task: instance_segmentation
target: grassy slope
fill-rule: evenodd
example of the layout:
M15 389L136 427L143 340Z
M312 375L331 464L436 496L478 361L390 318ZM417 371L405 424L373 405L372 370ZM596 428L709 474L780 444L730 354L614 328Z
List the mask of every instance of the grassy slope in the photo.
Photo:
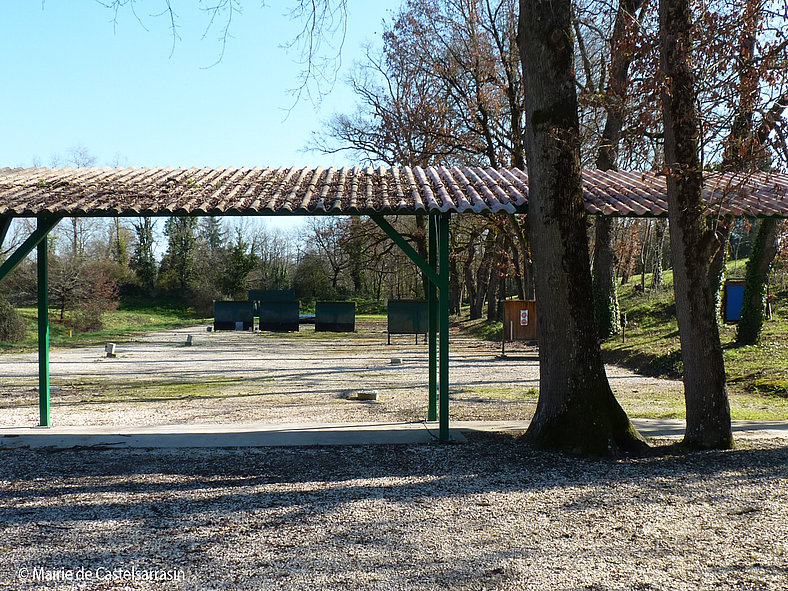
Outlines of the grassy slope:
M607 359L633 368L642 373L672 377L680 377L682 369L679 338L672 289L672 273L666 272L665 276L666 286L656 292L636 293L634 284L621 287L619 294L622 311L627 312L628 324L625 344L619 335L602 344ZM778 294L774 302L773 319L765 324L761 341L757 346L735 347L736 324L722 324L720 329L729 383L732 391L771 394L788 397L788 290ZM730 272L741 271L741 261L736 269L729 265ZM647 286L651 278L646 275Z
M765 419L788 420L788 290L777 294L774 304L773 320L766 322L761 342L755 346L735 347L736 325L721 325L721 340L723 345L733 419ZM648 289L643 294L636 289L640 284L640 276L633 277L627 285L619 287L620 308L627 313L628 323L625 344L619 335L611 338L602 344L605 361L627 367L646 375L680 379L682 370L679 338L672 287L672 271L664 272L665 286L655 291ZM633 392L617 393L619 400L631 416L663 418L684 418L684 402L682 397L663 392ZM500 322L488 322L484 320L467 320L467 314L461 322L461 330L483 339L500 341L502 326ZM740 261L728 265L728 273L730 277L743 276L744 262ZM651 275L645 277L647 286L651 285Z
M735 347L736 324L720 324L720 335L723 349L733 419L788 419L788 291L782 291L774 301L773 319L765 324L761 342L755 346ZM603 345L604 360L625 366L647 375L680 378L683 368L672 287L672 272L665 272L665 287L654 292L647 288L645 293L638 292L635 286L640 284L640 275L618 289L621 308L627 315L626 343L620 335L608 339ZM740 261L728 265L728 276L741 276L745 265ZM684 417L683 401L679 401L681 410L675 416ZM646 286L650 285L651 277L646 274Z

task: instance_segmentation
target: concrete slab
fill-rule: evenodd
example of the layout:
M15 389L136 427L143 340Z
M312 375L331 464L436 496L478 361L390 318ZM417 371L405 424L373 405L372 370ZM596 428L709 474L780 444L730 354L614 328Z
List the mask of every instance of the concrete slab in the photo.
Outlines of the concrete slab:
M734 437L763 438L788 438L788 421L754 421L736 420L731 422ZM686 424L683 419L658 419L632 418L632 422L643 436L653 438L675 437L679 438L684 436ZM530 423L530 421L452 421L452 428L461 432L476 431L499 432L521 432L527 429Z
M102 426L64 427L38 428L22 427L0 428L0 449L19 448L57 448L218 448L241 447L377 445L430 443L438 441L438 424L433 422L412 422L408 423L354 423L336 424L314 423L270 423L165 425L123 428ZM528 427L530 421L453 421L450 433L452 442L466 442L465 434L472 432L524 432ZM733 421L733 430L736 437L759 438L788 438L788 421ZM632 419L635 425L645 437L681 437L684 433L685 424L683 420L667 419Z
M278 424L262 423L230 424L167 425L123 428L99 426L34 428L0 428L0 448L58 448L206 448L296 446L328 446L428 443L438 441L437 423L363 423L329 424L320 423ZM450 431L451 441L466 441L461 433L455 429Z

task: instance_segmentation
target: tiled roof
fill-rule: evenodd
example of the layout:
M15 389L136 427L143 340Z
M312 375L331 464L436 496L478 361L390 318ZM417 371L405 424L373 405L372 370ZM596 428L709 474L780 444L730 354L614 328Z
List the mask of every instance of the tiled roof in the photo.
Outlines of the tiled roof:
M475 167L319 168L193 168L189 169L157 168L0 169L0 216L29 217L45 214L64 216L125 216L190 214L211 215L234 214L408 214L432 212L527 212L528 174L518 169L496 169ZM627 216L666 216L665 178L650 172L588 171L582 173L588 213ZM708 174L705 179L705 194L711 213L722 215L773 216L788 217L788 175L757 173L752 175Z

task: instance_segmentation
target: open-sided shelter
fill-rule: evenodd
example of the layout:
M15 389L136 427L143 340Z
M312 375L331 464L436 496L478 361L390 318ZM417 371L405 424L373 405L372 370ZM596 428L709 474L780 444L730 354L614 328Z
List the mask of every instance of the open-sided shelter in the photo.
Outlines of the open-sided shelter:
M50 425L50 412L47 235L63 217L334 215L365 215L374 220L421 270L429 283L429 391L428 420L439 420L440 439L449 439L449 320L448 301L449 279L449 218L455 214L527 213L528 177L523 170L473 167L331 168L132 168L0 169L0 245L13 218L35 218L36 229L0 266L0 281L34 249L38 249L39 387L40 425ZM667 216L665 177L649 172L585 171L583 175L587 211L592 214L620 216ZM759 173L742 175L722 173L706 175L704 187L709 216L788 217L788 175ZM387 215L428 215L428 260L424 260L386 219Z

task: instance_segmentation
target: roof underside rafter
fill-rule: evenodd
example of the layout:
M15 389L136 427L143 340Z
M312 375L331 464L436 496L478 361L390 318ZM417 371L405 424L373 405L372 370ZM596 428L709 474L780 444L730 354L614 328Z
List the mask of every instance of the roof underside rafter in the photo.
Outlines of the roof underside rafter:
M203 215L365 215L443 213L526 213L528 198L528 175L522 170L473 167L319 168L130 168L0 169L0 217L80 216ZM667 215L665 177L651 172L633 172L587 170L582 174L588 214L653 217ZM711 216L788 217L788 175L773 173L742 175L715 173L705 175L704 194Z

